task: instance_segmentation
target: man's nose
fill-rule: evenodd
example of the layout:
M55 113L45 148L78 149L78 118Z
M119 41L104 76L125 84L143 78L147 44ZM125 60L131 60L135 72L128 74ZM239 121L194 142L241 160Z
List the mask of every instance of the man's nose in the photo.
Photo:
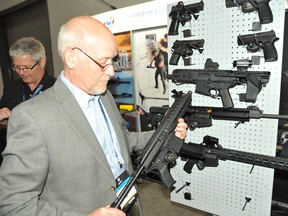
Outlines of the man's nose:
M112 65L106 69L105 72L107 75L111 76L111 77L115 75L114 66Z
M23 75L25 72L25 68L18 68L17 71L18 74Z

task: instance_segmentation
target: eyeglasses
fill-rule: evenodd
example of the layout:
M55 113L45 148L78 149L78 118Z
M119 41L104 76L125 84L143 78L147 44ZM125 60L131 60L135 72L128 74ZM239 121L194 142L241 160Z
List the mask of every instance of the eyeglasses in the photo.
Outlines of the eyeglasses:
M19 71L19 73L22 69L24 71L33 70L40 61L42 59L39 59L34 65L30 67L26 66L27 67L23 66L19 66L11 65L11 68L15 71Z
M117 55L114 57L112 59L110 63L103 65L102 65L95 60L89 55L85 52L79 48L78 47L74 47L73 49L72 47L72 50L76 49L80 51L89 58L95 63L102 69L102 73L103 72L110 66L115 64L113 63L117 63L119 60L119 56Z

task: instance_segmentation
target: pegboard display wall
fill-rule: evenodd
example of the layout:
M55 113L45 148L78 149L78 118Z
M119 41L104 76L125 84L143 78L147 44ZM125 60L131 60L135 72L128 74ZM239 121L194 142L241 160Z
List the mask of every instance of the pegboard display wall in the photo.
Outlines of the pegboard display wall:
M200 15L197 20L193 18L184 25L179 24L178 35L168 35L168 50L170 51L176 40L191 40L204 39L203 53L193 50L190 65L186 65L181 57L177 65L169 65L169 74L176 69L203 69L208 57L219 64L219 70L238 70L233 67L233 61L243 59L258 59L258 63L251 66L247 71L267 71L271 73L269 81L262 89L258 95L255 103L239 102L239 93L246 93L246 85L237 86L229 89L235 108L246 108L251 105L256 106L266 114L278 114L279 108L282 62L285 7L285 0L269 1L273 16L273 23L258 25L259 21L258 12L243 13L240 7L227 8L224 0L204 0L204 10L196 14ZM219 161L219 167L208 167L200 171L194 166L190 175L182 169L185 163L179 159L176 167L170 170L176 182L176 190L171 192L171 200L185 205L221 216L270 215L274 170L267 168L229 161ZM250 121L235 127L236 121L212 120L213 126L206 128L197 128L193 131L189 131L185 142L201 143L205 135L217 137L223 148L231 149L267 155L275 156L277 136L278 121L271 119L251 119ZM239 46L236 38L240 35L253 34L270 31L274 30L276 37L280 39L274 43L278 56L278 60L270 62L265 61L263 50L253 53L247 51L246 46ZM192 106L200 106L223 107L221 99L215 99L195 93L195 84L176 85L169 81L169 89L174 89L185 92L192 90ZM194 0L183 1L184 6L199 2ZM184 33L186 29L191 29L191 35L187 37ZM190 185L177 192L187 181ZM168 13L177 3L168 5ZM172 22L167 13L168 21L168 30ZM191 193L191 199L184 194ZM168 53L170 59L173 52ZM175 100L171 98L170 105Z

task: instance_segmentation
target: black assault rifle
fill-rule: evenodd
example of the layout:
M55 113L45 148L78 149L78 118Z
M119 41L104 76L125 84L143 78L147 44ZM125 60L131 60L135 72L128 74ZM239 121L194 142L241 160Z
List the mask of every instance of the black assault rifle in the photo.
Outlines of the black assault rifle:
M229 160L254 165L276 169L284 170L288 171L288 158L270 156L240 151L222 148L222 147L218 142L218 138L213 137L209 136L204 136L202 144L196 144L191 142L187 143L183 143L182 147L179 154L182 159L186 161L183 169L190 174L195 163L199 170L202 170L206 167L217 167L219 164L219 160Z
M269 4L270 0L226 0L226 6L227 8L234 7L238 6L237 7L241 6L242 12L245 13L253 12L257 10L258 12L259 19L261 24L267 24L273 22L273 17L271 9L269 6Z
M190 106L184 116L185 121L188 125L190 130L195 130L196 128L209 127L213 126L212 119L217 120L237 121L235 128L242 123L248 122L252 119L258 119L262 118L271 119L284 119L288 121L288 115L263 114L263 111L256 106L248 106L248 108L232 108L226 109L219 107L212 107L194 106Z
M247 84L246 93L239 94L239 100L242 101L255 103L257 96L263 87L268 83L270 76L270 72L266 71L247 71L239 70L235 71L229 70L218 70L218 63L212 61L209 57L206 61L204 70L194 69L177 69L172 72L172 75L167 75L166 78L172 80L173 83L180 84L196 84L195 92L202 95L209 96L215 98L221 97L223 106L225 109L234 107L234 106L229 90L237 85Z
M193 15L194 19L197 20L199 16L195 14L198 13L204 9L204 4L202 0L200 2L191 4L184 6L183 2L182 1L178 2L178 4L174 6L172 6L169 16L172 20L169 28L168 35L178 35L179 24L180 22L183 27L187 21L191 21L192 17L191 15Z
M194 106L190 106L183 117L188 125L189 129L192 131L197 128L210 127L213 125L211 120L217 120L236 121L235 128L242 123L248 122L252 119L260 119L264 118L269 119L283 119L288 121L288 115L284 115L264 114L262 110L261 110L256 106L249 106L246 108L233 108L225 109L221 107L214 107ZM168 109L167 107L150 107L150 114L151 124L153 128L157 128L158 125L164 116Z
M175 98L175 100L171 107L161 121L159 127L155 131L142 151L136 160L137 162L137 166L135 169L128 182L124 187L117 198L111 205L111 207L120 208L122 203L125 199L135 183L140 174L149 172L153 170L157 170L158 171L163 184L168 188L172 187L175 182L170 173L168 169L168 164L169 164L177 159L180 150L183 142L183 140L175 136L174 130L178 122L178 119L182 117L186 111L189 105L191 105L192 99L192 92L188 92L187 94L184 94Z

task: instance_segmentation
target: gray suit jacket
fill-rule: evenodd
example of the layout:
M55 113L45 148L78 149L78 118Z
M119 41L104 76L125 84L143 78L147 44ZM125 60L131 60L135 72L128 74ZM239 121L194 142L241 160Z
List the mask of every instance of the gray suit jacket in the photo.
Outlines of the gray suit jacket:
M12 111L9 121L7 136L7 146L3 154L4 159L0 171L0 215L42 215L54 215L85 215L97 208L111 204L116 199L115 186L115 180L101 147L80 107L72 94L59 77L54 86L34 98L22 103ZM109 92L100 97L110 117L118 138L123 158L128 166L128 172L132 174L132 166L129 153L132 145L139 145L144 146L150 138L142 133L131 133L126 130L124 121L121 116L110 93Z

